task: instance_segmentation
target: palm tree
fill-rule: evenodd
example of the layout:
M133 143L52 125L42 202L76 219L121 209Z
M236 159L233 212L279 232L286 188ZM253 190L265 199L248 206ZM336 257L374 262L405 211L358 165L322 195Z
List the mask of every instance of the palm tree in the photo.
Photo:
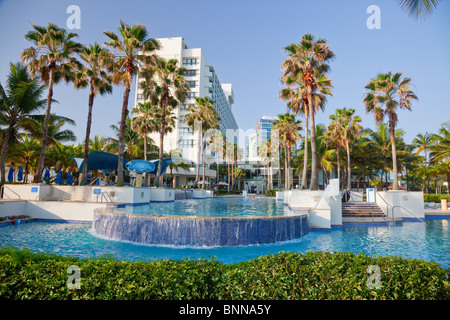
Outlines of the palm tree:
M124 158L128 160L142 159L143 155L143 143L144 139L137 132L132 129L132 121L128 116L126 119L126 127L124 139ZM105 146L105 151L108 152L118 154L119 146L120 124L119 122L119 126L113 125L110 126L112 130L116 133L116 138L109 137L109 142L107 146Z
M163 140L166 133L166 118L167 110L172 110L185 101L189 89L184 79L185 69L186 68L178 67L178 59L171 59L167 60L163 58L158 57L154 65L146 67L142 73L145 80L141 82L141 87L143 90L143 95L144 99L149 99L152 105L161 107L161 119L159 131L160 133L160 142L159 163L157 173L157 179L160 187L162 185L163 179L161 172L163 157Z
M273 157L271 145L271 139L267 139L263 141L262 141L259 147L258 148L258 157L262 159L262 161L266 163L267 165L266 171L267 179L267 187L268 189L272 189L272 184L273 184L271 175L270 174L270 165L273 159ZM286 181L285 184L286 186Z
M38 139L29 136L28 133L24 132L19 134L19 143L15 144L11 151L9 152L9 156L15 159L15 163L19 165L23 165L24 171L24 183L28 183L28 176L30 172L30 164L36 161L37 163L40 148L40 144Z
M219 161L220 157L223 157L224 153L224 137L223 133L218 130L214 130L214 132L211 137L211 139L209 142L209 149L213 152L215 153L216 161L216 183L220 182L219 181Z
M288 190L291 188L291 180L290 176L291 168L291 150L292 148L300 138L299 132L301 129L301 121L295 119L295 115L289 113L279 114L277 119L273 122L272 127L278 131L279 137L283 144L286 152L285 157L285 173L286 177L285 182L285 189Z
M157 40L148 37L147 28L143 25L126 25L121 19L120 23L119 32L122 38L110 31L104 31L104 34L109 38L109 42L104 43L110 48L115 51L115 61L111 62L108 69L114 73L112 79L114 84L122 84L125 88L124 92L119 131L118 148L118 154L119 158L118 165L117 186L123 186L124 182L123 159L125 151L125 139L128 111L128 103L133 77L138 71L138 67L141 63L148 67L156 66L156 58L152 53L161 47Z
M53 94L53 86L63 78L67 81L70 81L72 74L72 68L77 61L72 55L81 51L82 45L72 40L78 35L75 33L70 33L54 24L49 23L47 27L38 26L33 24L32 26L34 30L27 33L24 37L36 46L25 49L21 52L22 63L30 62L28 65L32 78L37 74L42 82L47 83L48 89L47 101L44 126L43 125L42 144L38 167L38 182L42 182L42 175L44 167L45 153L48 136L49 119L51 114L51 106Z
M0 83L0 125L5 125L6 129L3 137L3 141L1 151L0 161L1 183L5 183L5 161L8 148L13 141L17 140L18 129L23 129L23 123L31 114L39 110L45 106L46 100L40 98L46 87L45 85L40 85L38 81L32 80L29 74L26 66L23 66L19 63L14 64L10 63L10 72L7 79L5 89Z
M424 134L418 134L414 140L413 139L412 143L417 149L415 155L417 155L421 152L423 151L424 153L426 166L428 166L429 162L428 155L428 151L433 143L433 136L429 134L427 132Z
M330 120L331 119L338 132L340 132L341 136L339 140L346 151L347 159L347 190L351 190L351 168L350 143L360 138L360 133L363 128L359 123L361 122L361 118L358 116L354 116L355 109L348 109L344 108L342 109L336 109L336 113L330 116Z
M103 95L112 92L111 77L106 71L107 66L113 59L111 53L105 48L101 48L98 43L94 43L94 45L84 46L79 55L79 57L83 64L77 64L77 70L74 75L73 81L74 87L78 89L82 88L89 87L88 111L84 151L84 161L82 171L82 179L79 183L86 184L87 180L87 171L89 148L90 133L92 120L92 111L95 98L97 94Z
M334 58L334 54L328 45L326 40L320 38L316 40L312 34L305 34L298 45L294 43L289 45L284 48L288 53L288 58L281 67L285 69L285 75L291 75L294 79L299 78L304 85L306 97L308 101L308 113L311 136L311 148L312 154L311 161L311 175L310 190L318 190L317 175L317 155L316 144L315 121L315 113L319 105L315 100L314 94L319 91L322 96L332 95L331 87L332 83L326 74L330 69L327 62Z
M28 132L34 137L43 140L43 129L45 125L46 119L48 124L47 137L47 143L46 147L57 145L58 142L71 142L76 140L76 137L73 131L69 129L62 129L67 125L71 125L75 126L75 122L71 119L63 116L59 116L51 113L47 120L45 115L30 115L28 119L24 123L24 129Z
M446 159L441 161L434 166L435 169L438 174L443 176L446 178L447 184L447 193L450 194L450 159L448 158Z
M328 126L326 131L324 133L324 142L327 147L334 147L336 154L336 156L337 178L339 182L339 189L341 185L340 155L340 149L343 143L342 140L341 128L341 124L342 118L335 118L335 115L331 115L329 119L333 120Z
M400 5L403 10L407 12L409 16L413 17L414 19L423 18L431 14L438 5L441 0L397 0L398 4Z
M389 129L391 141L393 169L393 190L399 190L397 164L397 159L395 137L395 128L398 122L397 107L406 109L411 111L411 106L412 100L419 100L411 88L412 83L410 78L406 77L402 79L402 73L393 73L389 72L384 74L379 74L368 83L365 87L367 92L363 100L367 112L373 112L375 117L375 122L382 122L385 116L388 116L389 122Z
M450 158L450 122L445 122L441 127L438 134L432 134L433 143L430 148L431 150L430 156L434 162L441 160L446 160L444 159Z
M132 129L138 133L143 136L144 142L144 160L147 160L148 156L147 155L148 134L157 131L159 128L159 124L156 117L157 112L150 102L139 102L137 107L133 108L132 111L134 115L131 121L132 123Z
M203 150L203 180L205 175L205 159L204 152L206 145L207 139L203 139L203 149L201 143L201 139L203 134L207 131L211 129L216 129L219 124L219 117L217 112L214 106L214 102L211 98L204 96L206 97L195 97L195 105L193 105L187 110L188 112L184 118L186 123L193 131L197 131L197 148L196 179L196 183L200 182L199 181L199 173L200 155L200 151ZM203 183L204 188L205 183Z

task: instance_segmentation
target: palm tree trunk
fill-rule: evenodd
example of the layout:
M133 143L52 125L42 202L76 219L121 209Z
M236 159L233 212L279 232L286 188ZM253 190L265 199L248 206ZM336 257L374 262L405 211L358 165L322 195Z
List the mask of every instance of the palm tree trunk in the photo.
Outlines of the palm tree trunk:
M163 151L164 139L165 127L166 107L166 103L167 105L166 99L164 99L162 104L162 108L161 112L162 112L161 118L160 137L159 158L158 168L157 175L158 187L162 187L163 185L162 164L163 166L163 157L164 149Z
M196 183L198 188L199 178L199 170L200 160L201 142L201 131L202 133L201 127L201 123L200 125L197 125L197 154L196 173ZM199 124L199 122L197 123Z
M3 142L2 147L0 160L1 166L0 164L1 176L1 183L4 183L6 180L5 176L6 176L5 164L6 158L6 153L9 142L10 136L13 129L13 125L11 123L5 133Z
M317 173L317 160L316 139L315 122L313 110L310 110L309 115L310 120L311 140L311 150L312 154L311 159L311 173L310 190L318 190ZM308 105L312 106L312 97L308 97L309 102Z
M348 141L346 141L346 145L347 159L347 190L350 191L351 189L351 167L350 162L351 164L350 158L350 154L349 145Z
M219 153L220 152L216 151L216 185L219 181Z
M124 178L123 159L125 148L125 139L126 123L126 119L128 115L128 103L130 90L130 86L126 86L124 92L123 99L123 103L121 117L119 132L118 151L118 169L117 182L117 186L120 187L124 186Z
M287 148L288 150L287 144L285 144L285 176L285 190L289 190L289 186L288 169L288 153Z
M393 122L391 118L389 121L389 127L391 143L392 151L393 171L393 186L392 190L399 190L398 178L397 163L396 147L395 138L395 130ZM390 118L392 117L391 115Z
M205 181L205 166L206 164L205 157L206 139L205 139L203 143L202 154L202 182L203 180L202 188L205 189L206 182Z
M305 138L304 145L304 157L303 166L302 181L301 185L303 189L306 189L307 187L308 159L308 120L309 115L308 113L307 106L305 106L305 128L304 126L305 133L304 140Z
M337 161L337 175L339 186L339 191L341 188L341 180L340 163L340 156L339 147L337 143L336 147Z
M54 82L53 78L54 74L54 68L50 68L49 75L48 86L48 90L47 103L45 117L44 126L40 156L38 165L37 182L42 182L45 156L46 146L48 138L48 127L51 109L51 103L53 95L53 86Z
M90 91L88 105L88 113L86 131L84 150L84 159L82 171L82 180L81 182L84 186L87 182L87 167L88 163L89 145L90 133L92 121L92 113L93 105L94 101L95 91L93 84L91 82Z
M288 150L287 158L288 174L288 189L289 191L292 187L291 174L291 149L288 145L287 152Z

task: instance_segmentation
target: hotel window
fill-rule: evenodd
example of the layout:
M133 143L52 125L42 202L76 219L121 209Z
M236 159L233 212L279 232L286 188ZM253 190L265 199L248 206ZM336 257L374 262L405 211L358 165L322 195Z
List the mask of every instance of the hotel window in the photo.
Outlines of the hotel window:
M197 74L197 70L186 70L185 72L185 76L189 77L194 76L198 75Z
M179 144L178 142L179 147L184 148L190 148L194 147L194 140L179 140Z
M191 88L195 88L196 87L196 83L198 82L195 81L187 81L187 83L190 89Z
M194 133L191 128L180 128L179 131L180 135L187 136L193 136L194 134Z
M183 65L197 65L199 63L199 59L195 58L190 58L192 59L183 59Z
M195 96L196 98L197 94L198 93L192 92L188 92L188 97L187 95L188 99L194 99Z
M138 94L137 97L137 101L142 101L143 99L142 94Z

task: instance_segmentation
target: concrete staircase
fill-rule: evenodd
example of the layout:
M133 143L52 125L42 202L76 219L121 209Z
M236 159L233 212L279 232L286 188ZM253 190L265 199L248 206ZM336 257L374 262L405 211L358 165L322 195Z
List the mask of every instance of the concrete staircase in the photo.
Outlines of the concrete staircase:
M342 217L345 218L373 218L371 217L377 218L381 218L386 217L385 213L382 211L376 203L358 202L346 202L342 204Z

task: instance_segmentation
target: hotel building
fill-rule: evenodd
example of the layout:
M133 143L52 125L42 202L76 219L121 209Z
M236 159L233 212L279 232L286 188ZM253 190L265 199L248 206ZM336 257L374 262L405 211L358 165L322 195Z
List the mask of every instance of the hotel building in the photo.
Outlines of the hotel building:
M226 134L226 130L230 129L237 130L238 128L236 121L232 112L232 105L234 102L234 96L232 84L221 84L213 66L208 63L201 48L188 48L182 37L175 37L173 38L161 38L157 39L161 44L161 49L155 52L155 54L166 59L177 59L180 66L186 69L185 79L190 89L187 100L173 111L177 119L174 130L166 135L164 139L164 151L168 152L172 150L179 149L183 159L197 163L197 133L192 130L184 121L184 117L188 112L188 108L195 103L195 97L209 97L215 101L214 106L220 118L219 130ZM136 89L135 104L144 101L139 84L142 80L137 76L136 83ZM159 133L153 133L148 136L155 141L159 141ZM215 177L215 170L208 170L208 177ZM207 158L213 157L207 149Z

